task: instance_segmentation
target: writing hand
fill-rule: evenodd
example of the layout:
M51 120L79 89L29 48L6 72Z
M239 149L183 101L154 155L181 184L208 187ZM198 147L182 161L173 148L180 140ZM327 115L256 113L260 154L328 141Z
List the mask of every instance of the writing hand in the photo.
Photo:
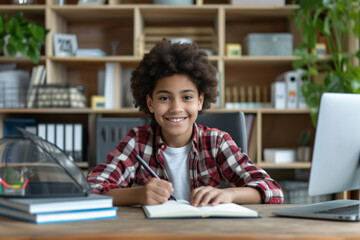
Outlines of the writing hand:
M142 196L140 196L142 205L150 205L161 204L167 201L169 198L171 194L174 191L171 183L167 181L155 178L151 178L147 184L143 187Z
M201 206L199 207L205 206L209 204L212 206L214 206L221 203L231 203L232 201L232 196L230 192L226 191L223 190L225 189L220 189L209 186L203 186L205 187L200 187L193 190L192 189L191 196L191 205L196 206Z

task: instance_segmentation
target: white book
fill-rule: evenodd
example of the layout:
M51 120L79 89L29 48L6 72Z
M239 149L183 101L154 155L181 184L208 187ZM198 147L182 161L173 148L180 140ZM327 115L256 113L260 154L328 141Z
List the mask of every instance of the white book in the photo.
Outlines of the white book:
M73 124L65 124L65 152L70 156L74 155L73 154L73 142L74 138L73 131Z
M56 139L55 144L62 150L64 150L64 124L56 124Z
M121 87L122 89L121 78L121 64L117 63L109 62L107 62L105 66L105 85L104 89L105 103L105 108L108 109L117 109L122 107L122 92Z
M292 148L265 148L264 151L264 161L266 162L282 164L285 163L290 163L295 162L296 158L296 150Z
M39 125L38 123L37 131L38 131L37 135L43 139L46 140L47 136L46 131L46 124L40 123Z
M45 69L45 66L43 65L38 65L35 70L35 73L32 73L31 80L30 84L29 84L27 100L27 106L28 108L32 108L35 107L36 99L38 90L38 86L44 81L45 77L46 73L44 73Z
M83 128L82 124L74 124L74 153L73 157L75 161L80 162L78 161L83 161L82 156L82 152L83 138L82 134L83 132Z
M89 196L77 197L51 198L6 198L0 197L0 205L8 207L33 214L36 213L43 213L65 211L82 210L91 209L108 208L113 207L113 198L109 196L94 194L90 194Z
M55 124L47 124L46 140L53 144L55 144Z
M271 98L272 106L277 109L285 109L286 107L286 87L285 82L281 81L276 81L278 82L273 82L271 85Z
M182 200L174 201L173 199L162 204L156 205L146 205L142 206L142 207L147 218L209 218L213 217L222 218L255 218L260 217L257 211L247 208L243 206L232 203L224 204L219 204L215 206L195 207L191 205L188 201Z
M6 216L8 217L31 222L39 224L58 223L65 222L70 222L79 221L92 220L107 219L116 218L117 209L116 207L99 209L81 210L61 212L41 213L36 214L32 214L10 208L2 207L0 204L0 215Z

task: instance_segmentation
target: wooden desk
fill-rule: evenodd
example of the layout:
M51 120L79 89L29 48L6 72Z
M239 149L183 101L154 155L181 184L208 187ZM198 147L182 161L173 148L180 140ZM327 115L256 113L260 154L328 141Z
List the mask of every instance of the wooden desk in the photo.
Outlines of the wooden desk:
M360 222L341 222L277 217L271 214L273 210L285 207L289 207L289 205L247 205L252 209L256 210L261 214L262 218L258 219L170 219L164 220L146 219L142 211L139 207L119 207L117 219L102 220L40 225L10 219L4 217L0 217L0 239L5 240L10 239L14 240L35 239L58 240L62 239L91 240L126 239L152 239L157 240L180 239L267 239L279 239L283 240L288 239L356 239L360 239Z

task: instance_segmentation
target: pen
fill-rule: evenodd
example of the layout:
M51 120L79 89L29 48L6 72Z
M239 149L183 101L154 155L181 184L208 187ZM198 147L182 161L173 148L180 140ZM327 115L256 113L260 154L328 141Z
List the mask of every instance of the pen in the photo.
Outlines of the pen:
M152 177L154 177L158 179L160 179L157 175L147 164L139 155L136 155L136 158L141 165L150 173ZM170 197L170 198L176 201L177 201L174 195L172 193Z

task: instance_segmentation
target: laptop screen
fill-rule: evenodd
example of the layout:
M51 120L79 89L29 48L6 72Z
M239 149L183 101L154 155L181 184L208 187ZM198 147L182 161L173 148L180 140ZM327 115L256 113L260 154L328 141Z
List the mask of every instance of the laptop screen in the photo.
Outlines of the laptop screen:
M322 95L316 131L309 185L309 195L318 195L334 193L350 190L360 189L360 169L359 165L360 149L360 94L332 93L325 93Z

